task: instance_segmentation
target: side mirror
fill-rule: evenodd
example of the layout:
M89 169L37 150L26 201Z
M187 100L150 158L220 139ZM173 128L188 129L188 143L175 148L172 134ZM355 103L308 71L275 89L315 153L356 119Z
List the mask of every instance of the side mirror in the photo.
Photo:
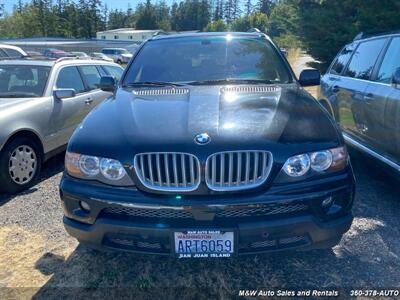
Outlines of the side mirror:
M60 100L68 98L72 98L76 96L76 92L75 89L56 89L53 91L53 95L55 98Z
M397 69L396 69L392 76L392 86L395 88L400 89L400 68L399 68Z
M102 76L100 82L100 89L103 91L110 92L114 92L116 88L116 81L114 77L112 76Z
M319 71L314 69L306 69L301 72L299 80L300 85L304 87L311 86L315 86L320 85L320 81L321 75Z

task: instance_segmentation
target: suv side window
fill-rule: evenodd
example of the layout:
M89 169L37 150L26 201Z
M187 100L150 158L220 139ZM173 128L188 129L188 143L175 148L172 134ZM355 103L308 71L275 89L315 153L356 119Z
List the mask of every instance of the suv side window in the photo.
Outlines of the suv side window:
M338 75L342 73L343 70L347 64L349 60L354 49L354 45L348 45L346 46L345 46L336 59L332 66L330 70L330 73Z
M117 81L119 81L121 79L123 72L123 70L121 68L113 66L105 65L102 67L110 74L108 75L114 76Z
M85 82L89 91L91 90L98 89L99 87L101 75L100 75L98 70L96 66L94 65L89 65L85 66L80 66L79 68L82 73Z
M70 67L66 67L64 68L59 72L56 84L57 89L58 88L62 88L75 89L75 90L77 94L85 92L85 88L80 74L77 68L72 66Z
M379 70L377 80L379 82L386 83L390 83L391 81L392 76L396 69L400 68L400 37L395 37L391 42L386 53L382 63Z
M0 57L8 57L8 56L4 51L3 49L0 49Z
M7 54L10 58L11 57L19 58L23 56L20 52L13 49L10 49L7 48L3 49Z
M345 72L345 76L368 80L372 72L377 59L387 39L374 39L374 40L363 42L359 44L352 57L348 67Z

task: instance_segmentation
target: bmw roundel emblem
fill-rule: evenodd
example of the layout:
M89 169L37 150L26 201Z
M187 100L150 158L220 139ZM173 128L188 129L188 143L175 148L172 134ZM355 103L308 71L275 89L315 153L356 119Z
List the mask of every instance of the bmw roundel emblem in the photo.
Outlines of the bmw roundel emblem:
M196 143L200 145L204 145L208 144L211 140L210 136L206 133L202 133L197 135L196 135L195 139L194 139Z

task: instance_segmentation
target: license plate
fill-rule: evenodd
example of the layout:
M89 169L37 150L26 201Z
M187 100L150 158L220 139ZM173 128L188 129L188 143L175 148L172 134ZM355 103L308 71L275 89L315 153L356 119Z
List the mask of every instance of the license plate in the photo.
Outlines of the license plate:
M179 258L191 258L212 257L216 258L221 257L230 257L234 252L234 232L227 232L215 230L208 230L204 231L196 231L174 232L175 252Z

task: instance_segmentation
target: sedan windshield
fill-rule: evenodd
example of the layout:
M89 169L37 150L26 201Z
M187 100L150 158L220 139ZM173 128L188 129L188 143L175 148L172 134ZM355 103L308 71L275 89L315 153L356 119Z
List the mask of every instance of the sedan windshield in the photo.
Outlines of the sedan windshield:
M291 82L291 76L282 59L269 41L264 38L233 37L229 34L225 36L181 38L171 39L164 39L149 41L140 51L132 63L123 82L124 86L135 85L142 82L162 82L194 84L200 85L225 84L231 82L235 84L246 83L286 83Z
M43 97L44 92L51 68L44 66L13 65L4 65L0 67L0 98L14 98L37 97Z

